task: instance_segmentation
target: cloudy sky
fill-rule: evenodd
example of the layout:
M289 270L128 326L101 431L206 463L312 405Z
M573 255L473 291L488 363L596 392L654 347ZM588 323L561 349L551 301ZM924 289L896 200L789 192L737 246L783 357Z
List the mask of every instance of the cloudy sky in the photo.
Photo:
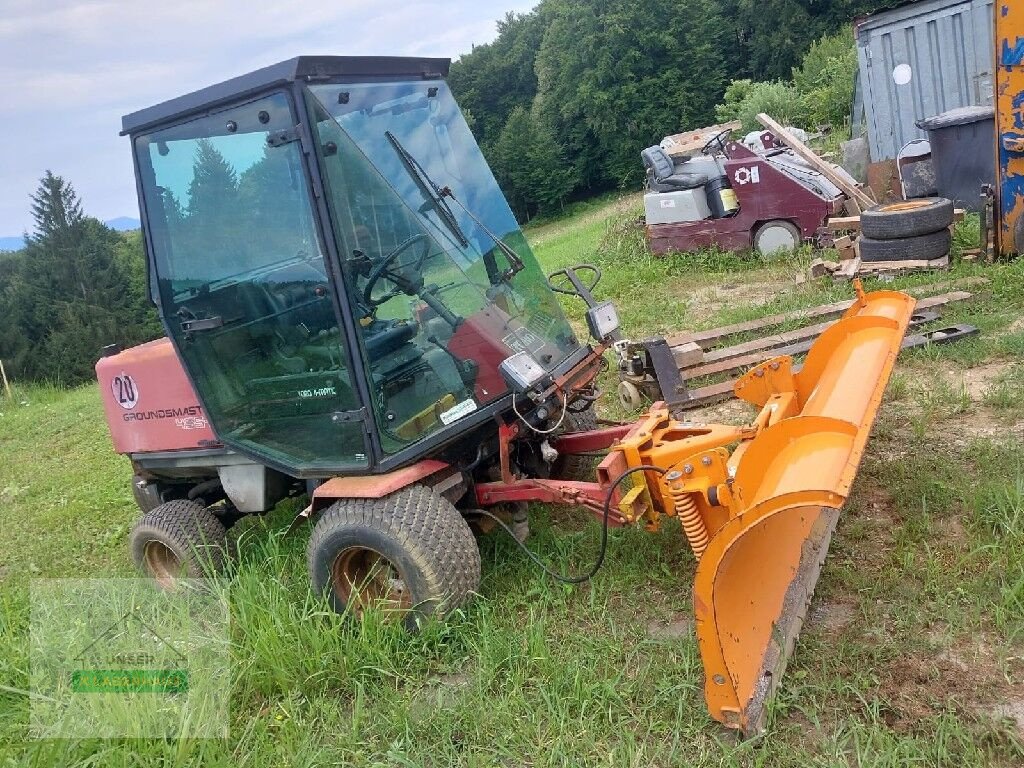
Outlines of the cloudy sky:
M242 2L235 0L91 0L0 0L0 121L5 133L0 146L0 236L16 236L32 226L28 198L47 168L73 182L89 214L105 220L120 216L138 217L128 141L118 136L121 115L212 83L300 54L456 56L496 37L495 22L510 10L527 11L537 0L335 0L331 2Z

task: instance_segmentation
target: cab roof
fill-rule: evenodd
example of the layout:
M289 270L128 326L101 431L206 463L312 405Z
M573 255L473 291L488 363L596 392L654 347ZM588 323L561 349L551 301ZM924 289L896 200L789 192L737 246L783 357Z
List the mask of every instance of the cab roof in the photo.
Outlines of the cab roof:
M344 56L300 56L262 68L137 111L122 117L121 135L135 134L161 124L175 122L193 113L202 113L224 102L297 81L311 82L403 78L439 79L447 76L451 59L439 58Z

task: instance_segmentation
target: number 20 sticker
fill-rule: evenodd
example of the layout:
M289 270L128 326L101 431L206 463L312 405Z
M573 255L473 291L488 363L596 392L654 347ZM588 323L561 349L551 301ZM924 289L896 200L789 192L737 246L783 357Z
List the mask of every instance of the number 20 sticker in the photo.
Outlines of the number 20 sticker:
M133 378L127 374L123 373L113 379L111 385L113 395L118 404L124 409L129 410L133 408L137 405L139 396L139 390Z

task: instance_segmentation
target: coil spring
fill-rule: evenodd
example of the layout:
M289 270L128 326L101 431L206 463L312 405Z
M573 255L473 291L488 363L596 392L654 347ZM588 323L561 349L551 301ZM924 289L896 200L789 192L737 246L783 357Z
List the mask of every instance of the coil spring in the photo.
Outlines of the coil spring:
M708 531L691 492L686 491L680 486L673 484L669 489L673 502L675 511L680 521L688 541L695 555L699 560L709 543Z

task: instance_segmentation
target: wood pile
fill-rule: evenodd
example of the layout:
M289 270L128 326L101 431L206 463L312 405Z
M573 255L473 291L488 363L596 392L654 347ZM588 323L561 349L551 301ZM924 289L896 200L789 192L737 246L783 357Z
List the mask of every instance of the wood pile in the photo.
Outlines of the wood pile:
M748 368L780 355L801 356L809 350L814 340L853 304L854 299L812 307L702 331L671 334L665 338L679 365L684 379L690 387L690 399L686 407L698 407L733 397L733 387L739 374ZM978 276L940 285L925 286L907 291L913 295L925 296L917 302L911 328L918 328L941 319L937 310L948 304L969 299L973 295L961 288L988 283L986 279ZM904 347L942 341L951 335L949 329L940 328L933 331L913 333ZM975 331L956 325L958 337ZM925 295L935 291L946 291L937 295Z

